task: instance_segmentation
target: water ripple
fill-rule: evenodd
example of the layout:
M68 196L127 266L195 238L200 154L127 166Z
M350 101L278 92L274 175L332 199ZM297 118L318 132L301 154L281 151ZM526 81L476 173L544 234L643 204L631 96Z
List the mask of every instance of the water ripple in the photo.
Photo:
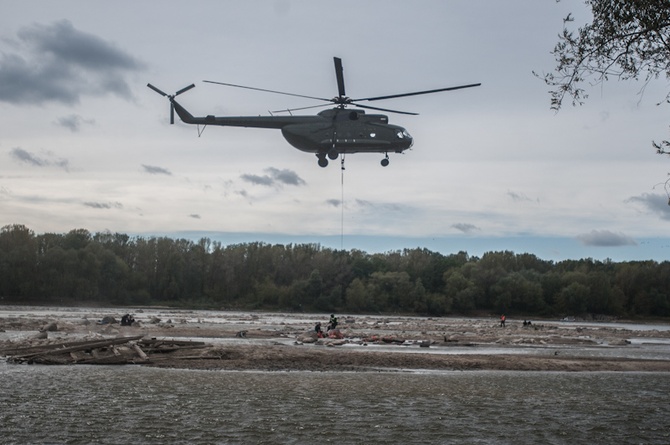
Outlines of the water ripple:
M148 444L269 444L342 443L484 444L531 443L561 444L584 443L669 443L670 437L664 426L670 413L667 395L670 391L670 381L665 374L643 373L566 373L474 372L425 373L316 373L294 372L278 373L171 370L134 367L79 366L70 367L23 366L0 364L0 443L85 444L143 443Z

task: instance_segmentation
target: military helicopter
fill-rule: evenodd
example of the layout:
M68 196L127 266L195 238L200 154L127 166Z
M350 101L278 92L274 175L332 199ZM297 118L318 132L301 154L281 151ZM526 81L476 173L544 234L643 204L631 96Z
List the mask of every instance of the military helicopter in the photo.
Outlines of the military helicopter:
M289 144L302 151L316 154L319 166L326 167L330 160L335 160L341 155L353 153L382 153L386 156L380 162L385 168L389 163L388 153L401 153L413 146L413 139L405 128L388 123L388 116L380 114L366 114L365 109L409 115L417 115L418 113L381 108L358 103L366 101L376 101L476 87L479 83L430 90L355 99L346 96L344 81L342 60L334 56L334 61L338 91L338 95L330 99L213 81L203 81L208 83L310 99L326 102L329 104L297 108L272 112L270 116L230 116L222 117L211 115L196 118L175 100L177 96L195 87L193 83L171 95L167 94L151 84L146 84L149 88L169 99L171 105L170 112L170 123L174 125L174 115L175 111L183 122L189 124L281 129L282 134ZM274 114L327 106L334 103L336 107L308 116L291 115L279 116ZM351 109L347 106L358 107Z

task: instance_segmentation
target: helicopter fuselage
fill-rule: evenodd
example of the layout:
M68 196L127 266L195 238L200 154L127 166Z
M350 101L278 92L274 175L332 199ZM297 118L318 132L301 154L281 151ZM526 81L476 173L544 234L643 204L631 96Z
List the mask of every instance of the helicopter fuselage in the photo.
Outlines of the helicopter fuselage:
M316 115L304 116L232 116L222 117L211 115L203 117L194 117L178 103L172 99L174 109L182 121L189 124L280 129L282 134L289 144L302 151L316 154L319 159L320 165L327 164L326 156L331 159L335 159L341 154L366 152L371 153L401 153L412 146L414 140L404 128L388 123L388 116L379 114L367 114L362 109L349 109L338 107L322 111Z
M386 153L391 152L400 153L412 147L413 139L404 128L394 125L388 124L388 117L384 115L366 115L364 110L335 108L320 112L317 116L312 116L313 122L290 124L281 128L283 136L291 145L300 150L312 153L332 153L333 148L339 154L364 152L377 153Z

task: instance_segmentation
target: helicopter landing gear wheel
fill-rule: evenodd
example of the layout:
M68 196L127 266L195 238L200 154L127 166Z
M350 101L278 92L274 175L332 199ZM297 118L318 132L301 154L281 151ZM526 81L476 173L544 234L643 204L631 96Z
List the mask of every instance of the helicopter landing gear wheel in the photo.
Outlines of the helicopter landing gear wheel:
M324 154L319 154L317 155L318 159L318 165L323 168L327 167L328 163L329 163L328 160Z
M388 155L387 153L385 158L381 160L381 165L384 167L388 166L390 161L389 160Z
M329 150L327 154L328 158L332 160L334 160L338 158L339 154L336 149L332 148L334 149Z

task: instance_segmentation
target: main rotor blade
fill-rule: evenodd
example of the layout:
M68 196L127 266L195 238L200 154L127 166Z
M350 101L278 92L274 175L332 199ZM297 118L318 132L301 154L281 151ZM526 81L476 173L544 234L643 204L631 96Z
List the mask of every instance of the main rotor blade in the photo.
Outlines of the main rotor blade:
M282 110L270 111L270 113L276 113L289 112L304 110L308 109L321 108L325 107L332 106L331 104L319 104L321 105L305 106L306 107L290 108L284 109Z
M366 98L353 99L353 101L360 101L364 100L369 101L382 100L403 97L434 93L446 91L450 91L467 88L476 87L481 85L481 83L477 83L475 84L471 84L453 87L422 91L416 92L397 94L393 95L381 96Z
M175 112L174 105L171 101L170 106L170 124L174 124L174 116Z
M190 85L181 89L175 93L175 96L179 95L193 88L195 88L195 85L193 84Z
M148 87L153 90L159 94L163 96L167 96L168 95L159 89L155 87L149 83L148 82L147 87Z
M344 97L346 96L344 83L342 62L341 58L334 57L334 62L336 74L338 89L338 93L339 97Z
M272 93L285 95L311 99L332 102L331 99L317 97L284 92L272 90L253 87L246 86L227 83L212 81L204 80L203 82L221 85L252 90Z
M381 111L390 112L399 114L412 115L418 115L418 113L413 112L409 112L396 110L383 108L368 106L369 105L364 105L357 103L352 102L348 105L353 105L360 108L376 110Z

